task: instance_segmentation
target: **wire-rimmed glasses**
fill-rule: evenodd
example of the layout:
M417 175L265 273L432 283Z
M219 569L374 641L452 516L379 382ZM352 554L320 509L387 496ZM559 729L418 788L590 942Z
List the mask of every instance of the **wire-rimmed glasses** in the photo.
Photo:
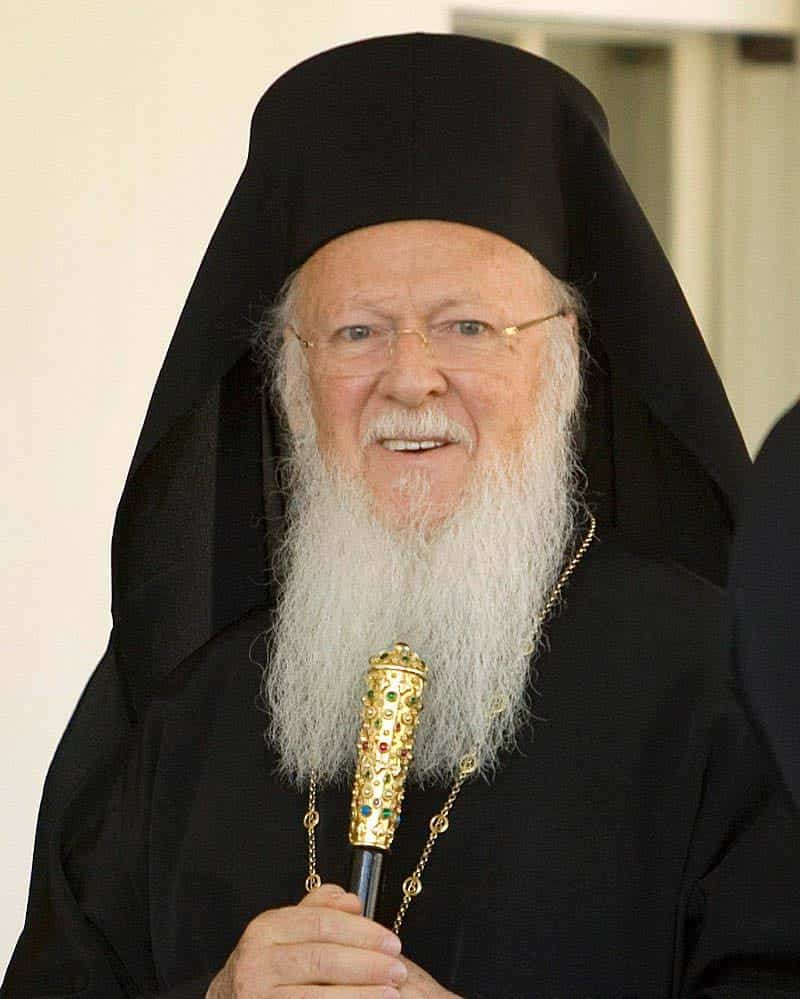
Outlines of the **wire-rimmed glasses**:
M478 368L503 346L508 344L523 331L567 314L564 308L545 316L500 328L482 320L462 319L432 323L423 329L397 329L379 324L359 323L342 326L332 331L314 333L314 339L304 338L296 329L291 330L306 350L313 350L322 368L331 375L352 375L376 373L384 368L392 357L399 336L412 334L418 336L441 368L452 370Z

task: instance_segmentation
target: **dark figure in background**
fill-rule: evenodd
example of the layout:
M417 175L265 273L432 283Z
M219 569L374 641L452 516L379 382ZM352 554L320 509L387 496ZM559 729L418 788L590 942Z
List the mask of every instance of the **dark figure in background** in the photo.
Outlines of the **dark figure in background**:
M744 503L742 521L735 540L731 562L730 589L734 618L734 657L737 680L759 728L776 761L798 808L800 808L800 403L796 404L776 423L759 452Z
M254 114L248 162L199 269L154 392L117 515L113 546L114 626L108 650L80 702L48 776L39 823L27 920L3 989L7 997L229 996L738 997L800 993L800 830L786 794L733 695L724 629L728 549L749 461L719 380L667 261L609 151L604 113L584 87L557 67L515 48L458 36L407 35L346 45L303 62L271 86ZM402 639L428 662L429 678L409 783L375 923L356 914L353 897L315 881L344 882L354 744L367 658ZM478 769L462 788L399 931L403 946L389 930L436 815L466 753ZM318 812L311 870L305 813ZM261 313L254 360L248 333Z

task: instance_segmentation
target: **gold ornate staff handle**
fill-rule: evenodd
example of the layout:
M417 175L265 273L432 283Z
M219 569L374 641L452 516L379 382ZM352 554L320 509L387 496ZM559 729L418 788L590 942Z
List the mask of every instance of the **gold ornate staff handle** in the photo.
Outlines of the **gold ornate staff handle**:
M358 754L352 793L349 839L354 848L349 889L359 895L365 916L373 918L382 870L383 856L389 849L400 818L407 774L413 757L414 740L422 706L422 695L427 673L427 665L404 643L398 642L391 648L370 659L366 693L362 699L362 721L358 738Z

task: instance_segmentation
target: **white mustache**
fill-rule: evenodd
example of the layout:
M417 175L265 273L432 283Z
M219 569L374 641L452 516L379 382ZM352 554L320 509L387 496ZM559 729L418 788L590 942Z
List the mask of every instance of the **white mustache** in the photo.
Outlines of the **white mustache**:
M361 443L362 447L387 439L404 439L441 440L465 445L471 454L474 449L474 440L468 429L441 410L428 408L420 411L386 411L375 418L364 433Z

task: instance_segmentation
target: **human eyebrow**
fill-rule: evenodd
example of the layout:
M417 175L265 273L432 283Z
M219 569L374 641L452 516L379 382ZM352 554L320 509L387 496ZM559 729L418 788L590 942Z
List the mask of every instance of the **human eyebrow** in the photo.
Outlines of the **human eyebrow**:
M363 310L370 313L379 320L391 324L395 318L395 312L385 298L376 297L366 290L365 292L355 292L344 301L339 302L330 312L330 316L352 326L351 315L354 310ZM485 313L490 307L481 295L473 289L454 293L443 299L433 300L423 312L428 321L433 321L442 313L450 309L457 308L468 313Z
M482 297L473 292L469 293L451 296L436 303L429 311L428 316L432 318L441 313L452 308L458 308L469 312L475 310L480 312L484 312L488 309L488 305Z
M383 319L392 320L392 313L386 299L377 298L368 292L356 292L340 303L334 311L338 314L345 314L354 309L364 309Z
M352 306L341 309L324 317L323 324L327 327L337 331L354 326L370 326L390 328L394 326L394 321L390 313L386 313L381 310L371 309L364 306Z

